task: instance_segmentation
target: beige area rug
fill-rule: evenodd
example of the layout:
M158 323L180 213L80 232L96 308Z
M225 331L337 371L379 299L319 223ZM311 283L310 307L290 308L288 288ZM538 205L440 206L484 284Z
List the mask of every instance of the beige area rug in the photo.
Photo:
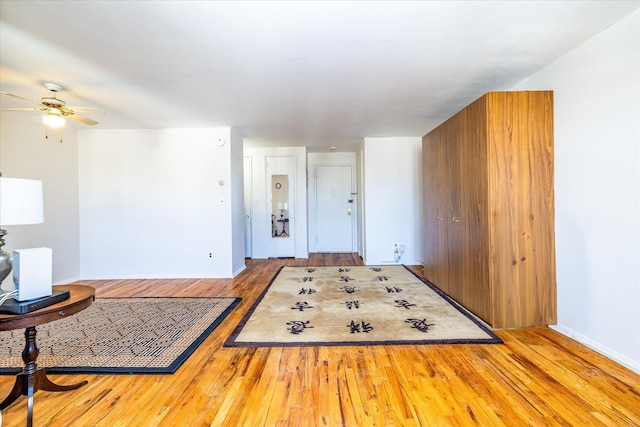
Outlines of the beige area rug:
M403 266L370 267L366 266L348 266L344 267L283 267L273 279L267 288L240 323L224 345L228 347L303 346L419 344L484 343L503 343L500 339L483 323L432 285Z

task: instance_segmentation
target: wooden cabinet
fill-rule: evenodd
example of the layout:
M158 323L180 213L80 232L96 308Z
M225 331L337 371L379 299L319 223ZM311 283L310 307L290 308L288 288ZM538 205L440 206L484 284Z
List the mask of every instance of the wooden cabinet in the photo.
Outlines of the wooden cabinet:
M495 328L531 327L556 323L556 288L554 231L553 154L553 93L549 91L528 91L524 92L489 92L459 112L423 138L424 239L423 246L425 278Z

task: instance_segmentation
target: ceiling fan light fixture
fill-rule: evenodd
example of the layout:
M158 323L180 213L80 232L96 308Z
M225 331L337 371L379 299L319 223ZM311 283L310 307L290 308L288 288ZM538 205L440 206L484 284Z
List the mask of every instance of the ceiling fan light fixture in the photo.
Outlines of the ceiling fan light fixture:
M43 117L43 121L46 126L53 128L57 128L62 127L64 126L66 121L62 115L54 112L49 112L44 116Z

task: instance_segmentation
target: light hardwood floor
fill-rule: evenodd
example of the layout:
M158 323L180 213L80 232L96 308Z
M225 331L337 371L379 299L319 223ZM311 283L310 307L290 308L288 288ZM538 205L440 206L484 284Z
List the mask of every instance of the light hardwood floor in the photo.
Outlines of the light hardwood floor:
M151 296L236 296L244 299L175 374L137 376L83 375L79 376L57 375L51 378L62 384L87 379L89 384L78 390L62 393L38 392L35 396L34 426L364 426L593 426L640 426L640 376L548 328L520 329L497 331L505 345L452 345L274 348L223 348L222 344L281 265L361 265L360 257L348 255L312 255L309 260L247 260L247 270L234 279L126 280L78 282L94 286L98 297ZM27 401L24 397L2 412L4 427L25 426ZM0 376L0 398L10 391L14 377Z

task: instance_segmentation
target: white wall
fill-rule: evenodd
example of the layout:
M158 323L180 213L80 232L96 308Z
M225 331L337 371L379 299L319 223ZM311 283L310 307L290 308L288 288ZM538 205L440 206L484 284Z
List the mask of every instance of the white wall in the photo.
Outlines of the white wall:
M555 113L555 177L558 316L557 330L590 346L640 373L640 64L640 10L630 15L548 66L512 89L517 90L554 89Z
M231 128L231 148L230 152L231 176L232 239L232 264L233 278L246 268L245 262L244 217L244 203L243 146L243 139L241 134L235 130Z
M263 259L268 257L267 242L271 235L271 216L270 202L267 198L268 190L268 182L266 178L266 157L275 156L293 156L295 172L295 258L308 258L307 229L307 194L306 171L306 147L292 147L270 148L244 147L244 157L251 157L252 173L252 216L251 220L252 238L252 258Z
M60 131L50 132L49 138L45 140L45 129L40 118L29 114L10 112L0 112L0 170L5 177L35 179L43 181L44 215L44 224L16 226L7 226L6 244L3 249L10 253L15 249L35 247L48 247L53 249L53 281L57 284L75 281L79 276L79 247L78 204L77 131L68 124L62 132L63 142L59 143ZM3 286L8 289L12 286L12 275L4 281Z
M348 165L352 166L353 173L352 180L352 192L358 192L357 167L356 152L337 152L335 153L309 153L307 159L308 207L308 217L309 221L308 234L310 252L317 252L315 237L316 235L316 183L315 168L319 165ZM352 212L355 218L359 218L359 213L358 208L359 204L358 200L359 194L353 195L354 202L352 206ZM354 221L353 246L355 252L358 247L357 232L357 226L358 220Z
M79 132L78 139L80 227L80 270L83 278L168 278L191 277L231 277L239 267L233 260L235 252L232 233L234 229L232 215L242 215L242 210L233 212L234 200L232 189L237 183L237 176L232 178L231 144L237 143L235 136L232 141L230 128L207 129L117 130L84 130ZM219 137L227 142L221 147L216 142ZM242 183L238 186L242 200Z
M402 264L413 265L421 264L422 258L420 225L421 217L422 189L422 137L382 137L378 138L364 138L364 168L363 191L365 241L364 260L367 265L394 264L394 244L404 244L405 251L398 263Z

